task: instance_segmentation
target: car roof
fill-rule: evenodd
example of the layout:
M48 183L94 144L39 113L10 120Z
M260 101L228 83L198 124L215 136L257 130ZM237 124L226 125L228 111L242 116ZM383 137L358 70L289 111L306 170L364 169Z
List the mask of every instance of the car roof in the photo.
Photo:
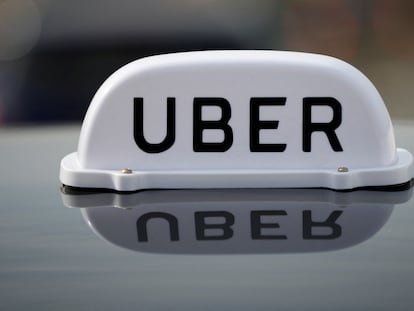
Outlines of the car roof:
M5 310L29 308L56 309L160 309L201 310L220 309L261 310L275 308L290 310L365 309L410 309L414 304L410 289L413 281L414 203L411 189L398 192L359 191L345 193L318 189L275 190L189 191L152 191L123 195L114 193L104 194L61 191L58 175L60 158L75 150L80 130L79 124L70 126L14 127L2 129L0 139L2 148L0 190L2 201L0 212L0 268L2 305ZM394 120L397 145L414 152L414 144L411 138L414 122ZM208 239L208 234L223 236L223 221L229 221L232 214L234 222L232 237L225 240ZM179 231L178 241L173 241L165 213L176 218ZM341 229L339 237L336 225L318 226L336 211ZM137 221L147 214L147 242L137 230ZM286 239L260 239L272 235L286 236ZM258 218L261 225L259 232L251 226Z

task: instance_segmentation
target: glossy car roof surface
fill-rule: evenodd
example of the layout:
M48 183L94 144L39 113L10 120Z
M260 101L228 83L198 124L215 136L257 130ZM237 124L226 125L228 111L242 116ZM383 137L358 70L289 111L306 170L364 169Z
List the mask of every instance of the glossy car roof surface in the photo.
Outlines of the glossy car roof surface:
M111 194L94 198L85 193L76 195L62 194L58 177L59 162L63 156L75 150L80 130L79 126L3 128L0 133L1 159L0 193L2 200L0 211L0 292L2 310L29 310L92 310L134 309L145 310L270 310L411 310L414 305L411 289L414 278L414 201L411 190L399 192L341 193L328 190L245 191L221 192L161 191L123 196ZM309 210L315 214L326 211L338 210L349 218L341 226L341 233L347 240L331 239L330 244L313 244L305 238L304 216ZM218 211L233 215L232 237L220 240L198 239L194 213ZM163 219L148 224L148 241L140 243L137 222L142 215L155 212L171 214L176 218L180 237L173 242L168 235L157 235L157 232L169 232ZM397 145L414 153L413 121L394 121ZM260 236L284 235L287 239L253 239L251 212L275 210L286 213L274 218L262 213ZM326 220L330 212L321 218L312 218L313 226ZM325 232L313 233L329 236L334 232L333 225ZM220 237L225 229L216 227L212 234ZM279 227L265 227L278 222Z

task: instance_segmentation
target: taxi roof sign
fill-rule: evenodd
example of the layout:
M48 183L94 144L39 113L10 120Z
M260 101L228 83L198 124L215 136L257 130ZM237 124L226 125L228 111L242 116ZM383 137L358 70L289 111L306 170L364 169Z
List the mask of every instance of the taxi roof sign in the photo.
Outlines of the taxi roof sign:
M124 66L107 79L93 98L82 127L77 153L68 154L61 162L60 181L66 185L84 188L103 188L124 191L158 188L294 188L320 187L342 190L362 187L395 185L409 182L414 176L412 155L408 151L396 148L391 120L380 95L370 81L360 72L349 64L331 57L307 53L264 51L206 51L170 54L143 58Z

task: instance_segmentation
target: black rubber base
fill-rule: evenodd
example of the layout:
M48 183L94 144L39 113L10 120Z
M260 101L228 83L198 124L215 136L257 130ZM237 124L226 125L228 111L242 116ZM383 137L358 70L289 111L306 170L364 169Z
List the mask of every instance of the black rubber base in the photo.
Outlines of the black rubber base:
M178 190L176 189L149 189L130 191L118 191L113 189L97 188L83 188L70 186L61 184L61 192L65 194L74 195L83 195L99 193L110 193L129 194L134 193L151 190ZM362 191L360 190L369 191L373 191L394 192L407 190L411 188L414 183L412 179L407 182L400 184L384 186L373 186L361 187L350 189L339 189L341 190L326 188L301 188L304 189L326 189L339 192L343 192ZM297 189L302 189L300 188L294 188ZM200 188L196 190L201 190Z

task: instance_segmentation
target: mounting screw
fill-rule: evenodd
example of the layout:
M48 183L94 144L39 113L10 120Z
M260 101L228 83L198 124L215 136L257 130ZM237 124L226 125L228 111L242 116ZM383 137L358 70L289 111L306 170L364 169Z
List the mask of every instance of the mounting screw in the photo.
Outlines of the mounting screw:
M133 170L132 172L132 169L126 168L121 171L123 174L132 174Z
M346 167L338 167L337 171L341 173L345 173L349 171L350 170Z

